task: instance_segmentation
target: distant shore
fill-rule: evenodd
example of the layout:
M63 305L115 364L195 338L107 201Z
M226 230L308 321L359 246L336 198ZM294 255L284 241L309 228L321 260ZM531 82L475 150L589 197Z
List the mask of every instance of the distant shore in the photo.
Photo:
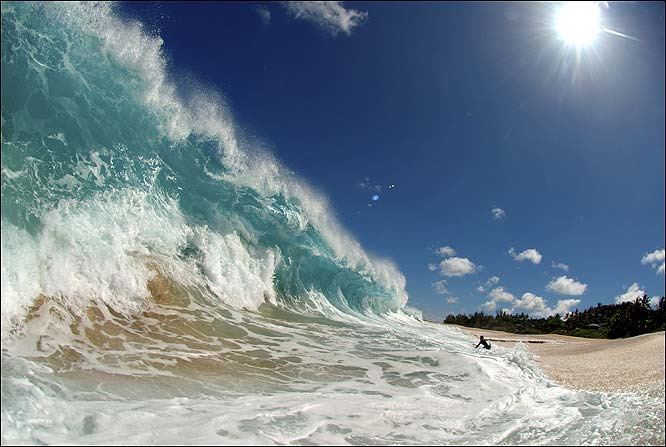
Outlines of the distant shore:
M481 334L495 345L511 348L521 341L534 354L534 358L549 378L561 385L575 389L612 392L643 391L664 393L665 367L665 331L646 334L624 339L591 339L552 334L528 335L466 327L455 325L447 325L469 335L476 342Z

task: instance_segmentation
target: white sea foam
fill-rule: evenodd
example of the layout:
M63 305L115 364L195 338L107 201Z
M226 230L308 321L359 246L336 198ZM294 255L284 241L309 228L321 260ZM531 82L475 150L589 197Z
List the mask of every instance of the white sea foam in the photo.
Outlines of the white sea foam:
M86 201L61 201L57 207L41 215L42 227L36 236L2 220L2 339L19 330L27 311L37 296L58 297L76 312L83 312L91 300L100 300L119 312L134 313L143 308L145 300L151 296L146 284L160 272L182 285L208 285L221 302L239 308L255 309L266 300L276 303L272 282L274 269L278 259L275 252L251 250L235 233L222 235L201 226L188 224L175 201L142 191L124 190L99 194ZM181 258L180 251L190 243L202 252L202 275L195 261Z
M266 299L276 305L276 299L273 287L273 280L276 258L271 250L261 254L249 250L235 233L225 235L209 232L204 229L195 232L192 239L195 246L204 253L203 270L211 290L226 303L234 306L255 309Z
M551 444L616 444L655 443L664 437L658 426L659 416L648 413L660 403L631 394L619 395L570 391L552 384L537 371L525 371L531 361L525 357L517 362L512 350L502 348L489 352L475 351L471 339L439 325L421 324L396 314L394 323L381 322L342 327L300 323L269 325L259 319L253 323L281 332L284 337L253 332L252 336L263 341L246 351L250 359L261 345L273 363L284 356L293 363L274 363L269 367L254 366L251 373L243 378L248 387L261 387L261 380L273 377L272 393L212 393L214 382L223 380L227 387L234 378L228 375L193 377L209 397L199 399L190 391L182 396L186 381L171 391L169 384L171 367L163 369L159 381L163 397L133 397L134 387L120 377L79 394L86 399L63 398L63 379L29 360L3 355L3 365L8 365L15 373L3 379L3 393L10 393L22 406L3 406L3 440L12 443L171 444L222 443L245 444L418 444L422 445ZM66 394L77 393L72 386L87 388L81 382L67 385ZM631 427L643 423L643 428L635 430ZM183 352L193 362L193 353ZM169 395L180 388L179 396Z

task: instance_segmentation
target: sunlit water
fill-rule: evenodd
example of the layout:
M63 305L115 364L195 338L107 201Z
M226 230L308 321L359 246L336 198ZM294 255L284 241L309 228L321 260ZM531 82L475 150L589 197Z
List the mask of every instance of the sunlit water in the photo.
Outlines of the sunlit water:
M122 22L109 5L2 3L2 444L471 444L664 444L664 396L660 395L592 393L565 389L546 380L524 349L475 350L473 341L455 329L420 321L418 312L407 307L404 276L388 261L371 258L337 223L325 199L236 131L232 118L219 95L195 90L177 96L160 52L161 38L147 35L139 25Z

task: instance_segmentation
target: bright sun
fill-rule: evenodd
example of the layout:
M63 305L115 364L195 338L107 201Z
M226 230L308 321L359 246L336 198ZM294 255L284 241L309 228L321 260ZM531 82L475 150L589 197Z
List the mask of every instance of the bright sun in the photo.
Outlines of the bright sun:
M557 13L556 20L556 29L560 36L567 44L579 47L584 47L590 45L598 34L600 30L599 21L599 7L598 2L582 1L574 1L565 3Z

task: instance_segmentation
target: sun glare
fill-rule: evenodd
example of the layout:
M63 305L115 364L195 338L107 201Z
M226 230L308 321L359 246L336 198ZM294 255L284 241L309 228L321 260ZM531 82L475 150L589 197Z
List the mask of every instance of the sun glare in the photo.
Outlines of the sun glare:
M568 44L578 47L584 47L590 45L598 34L600 30L599 19L600 12L598 2L580 1L567 2L557 13L556 20L556 29L561 38Z

